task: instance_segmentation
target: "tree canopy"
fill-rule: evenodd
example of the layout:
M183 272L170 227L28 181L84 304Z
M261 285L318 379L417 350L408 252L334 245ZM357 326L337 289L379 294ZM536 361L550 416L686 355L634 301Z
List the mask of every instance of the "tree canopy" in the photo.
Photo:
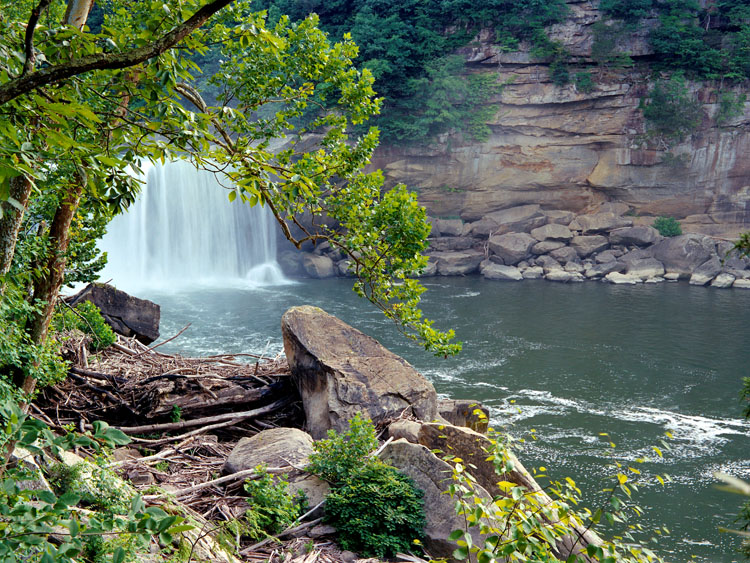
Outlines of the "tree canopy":
M138 194L139 185L132 173L146 160L190 158L196 165L225 175L230 200L269 207L287 238L297 245L327 241L351 256L357 293L370 299L409 334L440 355L457 351L451 334L434 330L417 307L423 288L414 278L427 263L422 253L429 227L415 197L402 186L383 192L381 173L362 173L378 140L378 129L350 131L380 111L371 73L352 65L359 50L348 35L333 44L319 28L316 15L294 22L282 16L272 26L244 0L129 2L112 0L106 4L101 23L94 32L83 24L93 1L20 0L1 12L0 55L0 240L3 299L26 302L24 315L13 307L3 309L0 319L30 351L44 344L57 293L64 280L83 275L80 268L97 263L91 248L82 253L81 224L97 235L112 215L125 210ZM208 105L193 85L201 71L194 60L207 52L207 45L220 45L221 61L214 75L205 79L219 91L216 105ZM42 362L0 352L2 372L30 392ZM312 225L298 220L303 213L313 217ZM308 117L305 128L297 128L302 114Z

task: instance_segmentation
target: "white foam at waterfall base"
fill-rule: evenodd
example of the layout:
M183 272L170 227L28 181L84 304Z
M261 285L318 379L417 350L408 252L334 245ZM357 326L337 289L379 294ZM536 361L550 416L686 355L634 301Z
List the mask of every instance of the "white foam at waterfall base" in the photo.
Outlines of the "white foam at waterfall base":
M136 201L126 213L113 219L100 246L108 255L108 263L100 279L112 279L114 284L124 290L155 289L176 289L203 286L262 288L291 282L285 279L276 261L276 223L270 211L260 206L251 207L237 200L231 203L228 198L228 182L212 173L198 170L189 162L179 161L144 168L146 183Z

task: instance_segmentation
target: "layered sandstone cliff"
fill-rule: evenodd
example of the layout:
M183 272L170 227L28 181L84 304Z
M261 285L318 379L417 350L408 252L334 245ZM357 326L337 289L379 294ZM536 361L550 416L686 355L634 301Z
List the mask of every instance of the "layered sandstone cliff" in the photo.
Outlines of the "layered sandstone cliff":
M571 12L566 22L550 29L551 37L564 43L571 54L571 73L590 71L596 84L590 93L579 92L572 83L558 88L549 78L548 65L531 57L528 49L506 54L491 42L491 33L483 33L475 43L461 50L469 72L495 72L501 82L513 80L493 102L499 108L491 125L492 133L486 142L465 142L459 134L444 135L429 147L380 147L373 164L385 170L389 183L403 182L417 190L430 215L438 217L460 217L467 222L477 221L491 212L527 204L539 204L545 209L567 210L581 213L596 209L603 202L624 202L639 223L649 223L653 216L670 215L680 218L684 230L728 237L750 229L750 102L742 114L719 127L716 122L718 84L691 83L691 89L703 104L699 128L668 152L645 140L646 125L638 104L650 88L648 29L654 22L644 21L637 32L626 35L621 46L636 61L632 67L617 72L596 68L590 57L593 38L591 26L601 17L595 1L569 1Z

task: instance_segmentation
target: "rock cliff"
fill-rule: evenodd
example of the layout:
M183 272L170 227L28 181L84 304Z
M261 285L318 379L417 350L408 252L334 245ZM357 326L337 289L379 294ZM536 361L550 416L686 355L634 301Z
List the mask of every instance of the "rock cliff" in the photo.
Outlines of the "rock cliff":
M570 0L568 20L549 29L551 39L561 41L570 53L570 73L591 72L595 85L590 92L579 91L573 83L557 87L549 78L549 65L531 57L529 45L516 52L501 52L490 32L482 32L475 42L457 52L465 57L467 72L495 72L500 82L511 81L491 103L497 107L489 138L483 142L467 142L458 134L445 135L429 147L380 146L372 163L385 170L389 183L403 182L417 190L430 215L476 221L495 211L528 204L540 204L543 209L567 210L581 213L596 209L602 202L622 202L630 206L630 214L650 217L669 214L681 220L684 231L729 237L750 229L750 137L750 104L745 104L743 113L720 126L716 124L718 84L690 83L691 90L701 103L702 113L699 128L668 152L644 140L646 124L638 103L649 90L651 52L646 32L655 22L643 21L637 31L623 36L619 47L630 54L635 65L619 71L597 68L591 57L592 25L601 18L597 1Z

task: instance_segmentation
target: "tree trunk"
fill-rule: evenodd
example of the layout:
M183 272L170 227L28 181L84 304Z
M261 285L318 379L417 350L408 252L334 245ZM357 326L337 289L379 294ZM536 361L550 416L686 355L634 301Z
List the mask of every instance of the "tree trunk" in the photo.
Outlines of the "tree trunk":
M94 3L94 0L69 0L67 6L64 21L66 25L74 26L79 29L82 29L86 22L90 11Z
M14 177L10 181L9 196L14 199L23 207L20 210L8 203L4 206L2 218L0 218L0 276L5 276L10 269L18 236L33 184L30 179L23 175ZM0 282L0 296L3 292L4 284Z
M85 175L83 171L77 173L74 186L63 196L63 200L58 207L50 228L48 253L45 266L45 273L34 282L33 299L45 302L39 312L33 316L27 329L34 344L41 345L45 342L59 291L62 284L65 270L66 260L65 256L70 238L70 226L79 204L86 182ZM21 384L22 391L30 396L35 387L36 381L32 376L26 376Z

